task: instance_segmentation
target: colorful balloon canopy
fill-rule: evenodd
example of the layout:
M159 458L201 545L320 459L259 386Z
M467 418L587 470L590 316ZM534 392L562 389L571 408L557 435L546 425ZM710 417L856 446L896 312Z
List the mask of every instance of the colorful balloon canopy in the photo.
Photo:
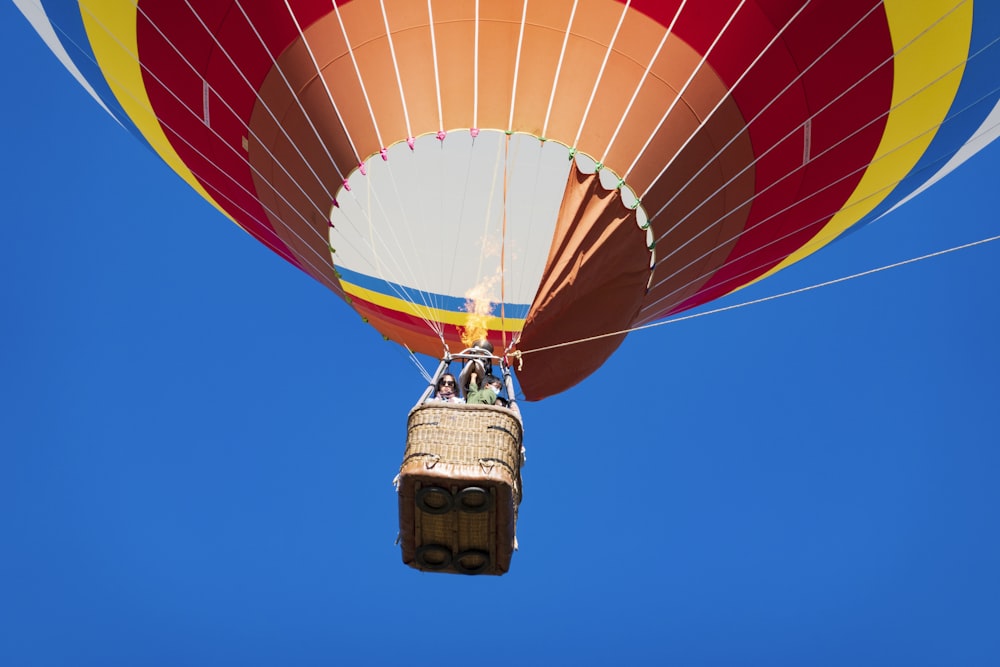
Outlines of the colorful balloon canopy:
M498 348L530 350L626 329L710 302L794 263L851 229L870 222L933 183L995 138L1000 124L1000 3L981 0L190 0L179 2L75 0L14 0L55 54L107 111L148 145L202 196L261 242L345 299L365 321L391 340L435 357L481 327ZM624 339L622 334L526 356L519 380L527 399L538 399L570 387L598 368Z

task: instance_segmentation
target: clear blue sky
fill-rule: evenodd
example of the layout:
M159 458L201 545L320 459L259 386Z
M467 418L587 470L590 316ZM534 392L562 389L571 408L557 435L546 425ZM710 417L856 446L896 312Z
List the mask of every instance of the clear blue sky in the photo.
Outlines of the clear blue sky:
M4 143L5 259L0 266L0 664L13 666L445 664L902 665L1000 665L1000 440L997 423L1000 400L1000 242L792 297L634 334L602 370L566 394L524 407L528 453L519 535L521 547L507 576L471 578L419 573L402 565L395 540L397 513L392 480L403 454L406 414L422 388L421 377L400 349L359 324L352 310L221 217L88 98L9 3L0 4ZM727 302L765 296L999 234L997 180L1000 152L995 145L905 208ZM653 429L650 415L666 413L670 429Z

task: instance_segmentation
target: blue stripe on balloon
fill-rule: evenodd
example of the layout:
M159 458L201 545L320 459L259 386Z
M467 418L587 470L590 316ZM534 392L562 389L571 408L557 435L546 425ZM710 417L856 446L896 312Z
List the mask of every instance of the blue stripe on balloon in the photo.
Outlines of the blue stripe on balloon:
M337 266L337 270L344 281L368 290L421 305L426 305L432 308L454 312L465 312L465 299L418 290L353 271ZM530 304L513 304L507 303L504 308L505 317L513 319L526 319ZM499 310L495 307L492 316L499 317Z
M106 80L91 47L78 2L74 0L40 0L43 8L59 39L72 61L115 118L132 134L148 147L152 149L117 100Z
M993 89L996 73L1000 68L1000 43L992 43L996 38L994 27L1000 24L1000 3L977 1L974 6L969 56L957 93L944 123L938 130L923 156L883 202L851 228L851 232L874 220L922 185L935 174L970 140L1000 99L1000 90Z

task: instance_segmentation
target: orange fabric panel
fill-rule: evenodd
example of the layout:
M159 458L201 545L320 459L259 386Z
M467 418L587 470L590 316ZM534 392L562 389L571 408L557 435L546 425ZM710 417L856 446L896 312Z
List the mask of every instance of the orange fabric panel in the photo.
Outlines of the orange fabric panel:
M575 165L569 175L552 245L539 289L528 315L518 347L524 351L626 329L637 316L649 278L650 254L645 242L646 234L636 225L634 212L622 203L620 191L603 189L598 174L583 174ZM626 335L622 334L526 355L518 379L527 400L538 400L565 390L579 382L600 367L621 343Z

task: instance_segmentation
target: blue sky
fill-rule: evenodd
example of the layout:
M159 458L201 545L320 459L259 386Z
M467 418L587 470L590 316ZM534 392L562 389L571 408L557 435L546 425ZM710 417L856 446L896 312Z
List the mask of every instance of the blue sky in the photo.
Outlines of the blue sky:
M360 324L347 306L223 219L85 95L9 3L0 8L0 38L8 66L2 73L6 258L0 267L3 322L0 362L0 665L310 665L474 661L478 664L877 665L994 665L1000 663L1000 501L997 417L1000 400L1000 244L989 244L812 292L634 334L600 372L567 393L524 408L528 454L517 552L508 576L470 578L418 573L400 563L392 480L403 454L406 415L423 384L404 352ZM993 146L906 207L725 303L774 294L1000 234L996 209L999 150Z

